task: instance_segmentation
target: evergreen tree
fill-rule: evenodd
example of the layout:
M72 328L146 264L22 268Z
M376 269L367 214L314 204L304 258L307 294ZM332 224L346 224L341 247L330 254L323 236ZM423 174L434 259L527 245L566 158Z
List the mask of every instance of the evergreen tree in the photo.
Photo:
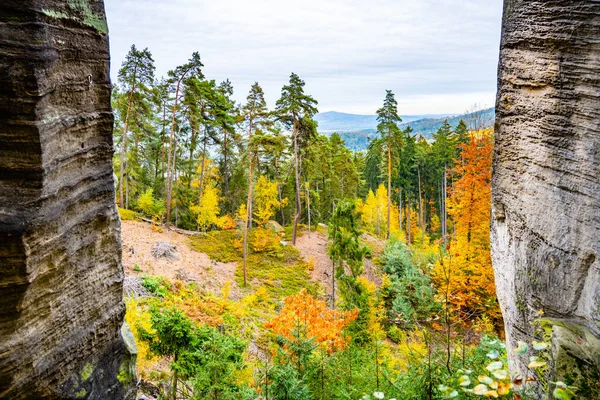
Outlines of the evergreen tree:
M181 86L183 80L188 74L200 79L204 78L201 69L203 65L201 62L199 52L194 52L190 60L185 64L180 66L169 72L169 82L171 87L175 89L175 95L172 115L171 128L168 151L167 164L166 212L166 226L168 229L171 219L172 186L173 174L175 167L174 157L176 156L175 149L175 130Z
M249 161L248 192L246 211L246 217L244 223L243 256L243 268L244 286L247 286L247 264L248 230L252 223L252 207L253 185L253 177L255 164L255 160L257 156L257 150L256 145L253 141L253 133L265 128L268 123L268 111L263 91L257 81L252 86L249 94L247 97L247 101L242 110L244 116L248 124L248 143L247 154Z
M318 111L316 107L317 101L310 96L304 93L305 82L299 78L300 77L293 72L290 77L289 84L283 86L281 96L276 105L276 111L281 121L289 128L293 129L293 146L295 177L295 188L296 208L295 212L292 239L292 244L296 244L297 227L299 218L301 213L300 184L300 166L299 164L300 144L308 134L314 134L315 126L311 124L312 118Z
M119 176L119 204L121 208L125 207L124 192L124 172L126 167L127 137L130 121L132 118L138 122L138 127L141 119L141 114L148 114L148 94L153 83L155 70L154 61L150 52L147 48L142 50L138 50L135 45L132 45L118 73L118 81L122 87L123 92L128 98L126 112L124 118L124 125L121 144ZM136 151L138 140L136 134Z
M386 149L387 157L388 206L387 209L387 236L389 239L391 222L391 198L392 194L391 190L392 170L392 149L400 147L401 143L400 129L398 125L402 121L398 114L397 107L397 102L391 90L386 90L386 96L382 108L377 110L377 119L378 123L377 130Z

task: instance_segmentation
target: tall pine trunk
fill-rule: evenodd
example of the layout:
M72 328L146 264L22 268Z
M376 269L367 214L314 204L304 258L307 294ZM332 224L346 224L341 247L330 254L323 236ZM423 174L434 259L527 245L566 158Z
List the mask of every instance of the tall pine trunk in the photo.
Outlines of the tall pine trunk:
M293 231L292 238L292 244L295 245L296 243L297 231L297 227L301 211L300 187L299 166L299 154L297 136L298 136L297 127L296 115L294 113L293 118L293 129L294 151L295 171L296 201L296 209L294 219Z
M175 131L175 122L179 96L180 86L182 80L187 72L186 70L179 79L177 83L175 98L175 101L173 109L171 129L169 144L169 148L167 162L167 182L166 205L166 228L168 229L170 225L171 210L172 192L171 162L173 157L173 151Z
M248 147L250 158L249 175L248 194L246 212L246 219L244 225L243 252L243 273L244 287L248 286L247 285L247 264L248 242L248 228L252 217L251 208L253 193L253 183L254 161L254 152L252 152L250 147L252 138L253 121L252 116L249 121L249 137L248 141L249 145Z
M136 80L137 66L134 72L134 77L130 94L129 98L127 111L124 126L121 149L120 160L120 176L119 181L120 207L122 208L125 206L124 201L123 187L124 171L126 149L126 145L128 126L131 108L134 93L136 85Z
M407 198L407 221L406 226L407 224L407 244L410 245L411 243L411 206L410 197L410 193L409 191Z
M423 245L424 241L424 223L423 206L422 195L421 186L420 167L417 168L418 174L418 180L419 202L419 226L421 230L422 242Z
M388 147L387 151L388 159L387 171L388 175L387 201L387 233L386 237L389 239L390 235L391 225L391 144L388 140Z

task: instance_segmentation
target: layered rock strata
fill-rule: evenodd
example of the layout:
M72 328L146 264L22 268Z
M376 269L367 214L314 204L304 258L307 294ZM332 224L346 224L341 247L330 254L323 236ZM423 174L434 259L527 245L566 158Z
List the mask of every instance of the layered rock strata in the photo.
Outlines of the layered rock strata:
M99 399L118 399L133 395L135 379L131 374L131 359L121 335L124 312L119 219L116 207L111 159L113 154L112 131L113 118L110 103L108 36L102 0L1 0L0 5L0 398L15 399L35 398L52 399L76 398Z
M529 358L517 356L513 351L518 341L529 342L534 338L552 341L551 374L541 379L563 380L579 386L578 396L597 395L600 391L600 76L600 2L583 0L543 1L505 0L498 83L495 155L492 189L492 253L498 296L504 316L512 369L523 377L534 374L527 366Z

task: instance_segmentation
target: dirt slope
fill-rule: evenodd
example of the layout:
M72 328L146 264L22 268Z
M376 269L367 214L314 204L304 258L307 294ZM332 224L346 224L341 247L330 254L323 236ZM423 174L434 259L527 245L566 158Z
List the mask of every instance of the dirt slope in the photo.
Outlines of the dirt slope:
M227 281L232 282L232 298L237 293L234 276L237 262L223 263L211 260L206 254L198 252L190 248L188 244L189 240L187 236L172 231L154 232L148 223L133 221L122 221L122 231L123 263L126 275L142 275L146 273L153 275L162 276L172 279L179 279L196 282L203 288L211 292L218 294ZM169 242L177 248L177 259L172 261L164 258L156 259L151 255L151 247L158 242ZM134 270L136 265L140 267L141 271Z
M332 264L327 252L327 248L328 242L326 236L318 232L311 232L310 238L306 232L297 238L296 245L305 261L309 262L313 259L314 268L310 273L311 278L321 284L324 289L326 300L331 299L332 273ZM365 259L365 276L379 287L382 281L380 272L370 259ZM378 256L381 252L385 245L383 241L368 235L362 235L361 239L372 249L374 256ZM339 296L336 285L336 298L340 297Z

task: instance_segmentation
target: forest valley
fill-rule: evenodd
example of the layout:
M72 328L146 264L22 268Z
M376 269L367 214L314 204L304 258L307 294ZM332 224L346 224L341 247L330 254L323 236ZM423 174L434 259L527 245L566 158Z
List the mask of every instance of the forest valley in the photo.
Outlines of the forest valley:
M273 110L269 110L260 84L252 85L245 104L234 104L232 83L206 79L198 53L157 81L151 52L132 47L121 67L113 95L117 200L122 220L150 219L152 231L174 230L188 234L191 249L208 255L214 263L236 263L234 279L225 283L218 294L207 291L200 282L172 279L136 270L148 295L127 297L127 319L138 344L138 375L142 380L141 390L163 399L332 399L533 398L525 383L534 378L509 376L503 337L502 318L496 298L490 251L490 189L493 140L492 128L443 125L430 141L413 133L409 127L401 131L396 99L389 90L378 113L378 133L365 152L350 152L337 134L319 135L313 117L317 112L317 101L305 92L304 80L292 73ZM328 279L320 282L310 278L315 261L303 258L295 245L300 237L313 234L325 238L329 260ZM539 326L539 336L521 344L517 352L528 359L532 371L547 368L548 355L543 326ZM561 382L537 382L556 398L572 398L575 389ZM377 279L370 279L365 272L366 261L375 266Z

